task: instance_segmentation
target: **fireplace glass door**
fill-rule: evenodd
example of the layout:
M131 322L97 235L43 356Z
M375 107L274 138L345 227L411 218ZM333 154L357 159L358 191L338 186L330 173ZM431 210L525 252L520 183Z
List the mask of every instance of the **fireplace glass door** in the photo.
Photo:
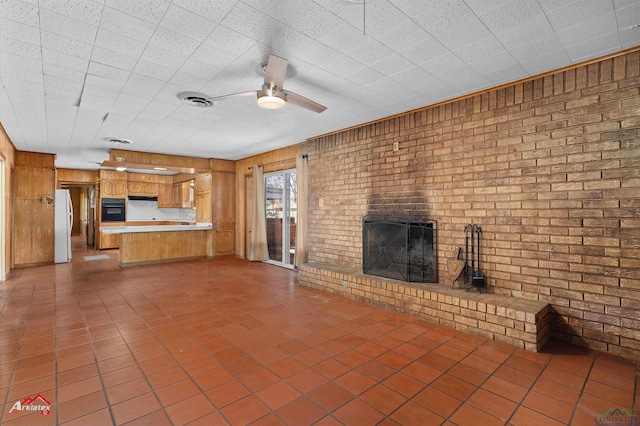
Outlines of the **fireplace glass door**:
M292 169L273 173L265 174L265 190L267 241L269 256L269 262L289 267L293 266L295 250L295 235L297 214L296 171Z

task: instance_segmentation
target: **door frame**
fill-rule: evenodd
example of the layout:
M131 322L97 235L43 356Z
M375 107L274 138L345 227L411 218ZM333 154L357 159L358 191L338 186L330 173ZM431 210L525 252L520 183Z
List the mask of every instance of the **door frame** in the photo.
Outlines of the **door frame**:
M290 228L291 218L290 191L291 193L290 180L286 177L292 173L297 173L296 167L267 173L264 173L265 185L265 205L267 201L266 193L267 189L266 180L269 176L279 175L283 175L283 207L282 230L282 261L270 259L263 261L266 263L290 269L295 269L293 262L289 263L290 255L290 238L291 232ZM288 212L288 216L284 217L286 212ZM266 212L266 204L265 206L265 214ZM265 216L265 224L267 219Z

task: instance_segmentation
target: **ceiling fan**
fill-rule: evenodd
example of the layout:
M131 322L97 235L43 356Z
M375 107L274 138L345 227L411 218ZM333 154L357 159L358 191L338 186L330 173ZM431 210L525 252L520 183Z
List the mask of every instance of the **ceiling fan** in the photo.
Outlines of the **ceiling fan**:
M283 107L285 103L290 103L321 114L327 107L293 92L284 89L283 85L288 65L288 61L282 58L270 54L266 67L264 82L260 90L235 93L216 97L210 97L202 94L191 92L182 92L177 95L184 102L197 107L211 107L217 102L231 98L251 96L257 96L257 102L260 107L267 109L279 109Z

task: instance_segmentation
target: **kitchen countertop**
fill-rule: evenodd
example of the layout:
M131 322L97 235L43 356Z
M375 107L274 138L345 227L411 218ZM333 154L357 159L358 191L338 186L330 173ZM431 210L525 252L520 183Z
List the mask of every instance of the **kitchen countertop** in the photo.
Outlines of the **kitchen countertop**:
M131 233L154 232L177 231L185 231L208 230L212 229L212 224L200 222L199 223L186 225L160 225L138 226L114 226L100 227L99 230L104 233Z

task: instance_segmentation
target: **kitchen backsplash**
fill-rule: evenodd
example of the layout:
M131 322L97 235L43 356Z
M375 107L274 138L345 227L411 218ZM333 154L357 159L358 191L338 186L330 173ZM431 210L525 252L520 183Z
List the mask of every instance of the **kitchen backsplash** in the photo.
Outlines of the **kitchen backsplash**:
M158 201L128 200L128 204L126 212L126 221L133 221L137 220L148 221L153 220L166 221L195 221L195 210L187 208L158 208Z

